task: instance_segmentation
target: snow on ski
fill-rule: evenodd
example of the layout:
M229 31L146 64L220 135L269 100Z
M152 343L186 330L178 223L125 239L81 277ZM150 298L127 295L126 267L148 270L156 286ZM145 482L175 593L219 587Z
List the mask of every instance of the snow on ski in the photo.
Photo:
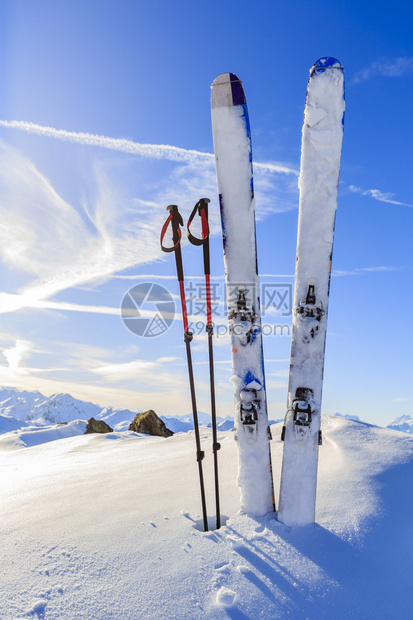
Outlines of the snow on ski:
M336 59L327 57L317 61L311 69L307 90L302 137L301 171L299 180L300 196L295 286L290 369L286 420L283 431L284 445L278 520L290 526L311 524L315 519L315 507L318 455L318 448L321 441L320 421L326 333L332 254L343 131L344 111L344 69Z
M273 490L269 441L270 437L267 412L263 359L255 228L255 209L253 185L251 137L245 94L240 80L233 73L225 73L218 76L212 84L211 99L212 126L223 237L228 315L231 336L235 406L235 429L239 452L239 467L238 482L241 494L241 511L251 515L264 515L274 509Z

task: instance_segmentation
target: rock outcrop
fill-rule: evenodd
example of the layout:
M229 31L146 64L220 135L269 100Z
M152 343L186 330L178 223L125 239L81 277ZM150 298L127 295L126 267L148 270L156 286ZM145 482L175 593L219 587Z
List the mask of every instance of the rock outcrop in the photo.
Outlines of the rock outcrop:
M113 432L113 430L107 423L102 420L97 420L92 417L88 420L86 429L85 434L92 433L106 433Z
M169 437L175 434L165 426L165 424L152 409L145 412L137 414L132 422L129 426L129 430L134 432L146 434L154 436Z

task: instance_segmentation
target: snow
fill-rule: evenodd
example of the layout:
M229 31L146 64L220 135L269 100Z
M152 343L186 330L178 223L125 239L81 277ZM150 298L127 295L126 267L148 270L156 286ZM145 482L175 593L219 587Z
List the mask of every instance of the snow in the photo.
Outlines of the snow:
M4 415L0 414L0 434L12 431L12 430L16 430L21 428L22 424L22 422L11 416Z
M16 430L6 433L0 436L0 449L19 447L31 447L57 440L78 435L84 435L86 431L87 422L82 420L75 420L66 424L62 423L46 427L36 426L25 426Z
M221 500L224 526L219 530L203 533L193 432L178 434L168 439L147 437L130 432L117 432L105 435L79 435L43 442L39 429L25 430L27 447L16 445L4 449L9 433L3 434L0 450L2 513L0 521L1 552L0 577L0 617L4 620L40 619L49 620L147 620L308 618L313 619L384 618L410 618L413 601L411 582L413 547L410 531L413 506L413 438L409 435L334 416L323 417L324 444L320 450L317 524L304 527L288 527L278 522L273 512L260 518L238 514L237 451L232 433L219 433L220 450ZM214 521L212 430L202 427L201 440L206 452L204 467L211 527ZM278 488L282 446L279 440L271 441L274 471ZM274 437L280 437L281 425L272 428Z

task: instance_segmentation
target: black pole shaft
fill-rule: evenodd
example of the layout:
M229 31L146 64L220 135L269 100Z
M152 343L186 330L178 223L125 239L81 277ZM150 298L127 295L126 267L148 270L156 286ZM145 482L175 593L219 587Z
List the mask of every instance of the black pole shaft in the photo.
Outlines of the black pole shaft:
M202 461L205 453L201 449L198 417L196 401L194 379L190 343L192 339L192 332L185 332L185 339L189 377L194 425L197 452L196 455L198 464L200 484L203 517L204 531L208 531L208 525L206 503L204 482L203 475Z
M182 257L180 244L181 236L179 227L183 225L183 219L179 212L177 205L170 205L166 208L171 214L165 223L161 233L161 247L163 251L168 252L174 251L180 292L184 330L184 339L186 346L187 360L192 406L194 425L196 444L196 456L198 464L203 517L204 531L208 531L208 525L204 482L203 475L202 463L205 453L201 450L198 417L195 393L195 387L191 354L190 343L192 341L193 333L189 331L185 295ZM172 227L173 239L173 247L167 247L163 246L163 238L170 223Z
M217 427L216 416L215 393L214 366L213 357L213 325L207 325L209 356L210 382L211 406L212 427L213 443L214 471L215 492L216 510L216 527L218 530L221 526L220 511L219 486L218 465L218 450L220 449L220 445L217 440Z
M214 471L215 494L216 510L216 528L219 529L221 525L220 512L219 485L218 460L218 452L220 445L217 439L216 405L215 396L214 361L213 360L213 330L211 306L210 273L210 254L209 237L208 214L208 207L209 199L201 199L198 204L198 211L201 217L202 223L202 230L204 239L203 248L203 258L206 290L207 310L207 322L206 329L208 336L209 362L210 378L211 413L212 423L213 445Z

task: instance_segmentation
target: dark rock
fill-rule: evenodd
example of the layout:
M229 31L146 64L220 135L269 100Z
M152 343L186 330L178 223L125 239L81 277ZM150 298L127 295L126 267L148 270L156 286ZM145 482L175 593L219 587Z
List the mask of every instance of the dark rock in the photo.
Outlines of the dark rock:
M102 420L97 420L92 417L88 420L85 434L92 433L106 433L113 432L113 430L107 423Z
M130 431L156 436L168 437L173 435L174 433L167 428L165 424L152 409L145 412L137 414L132 422L129 426Z

